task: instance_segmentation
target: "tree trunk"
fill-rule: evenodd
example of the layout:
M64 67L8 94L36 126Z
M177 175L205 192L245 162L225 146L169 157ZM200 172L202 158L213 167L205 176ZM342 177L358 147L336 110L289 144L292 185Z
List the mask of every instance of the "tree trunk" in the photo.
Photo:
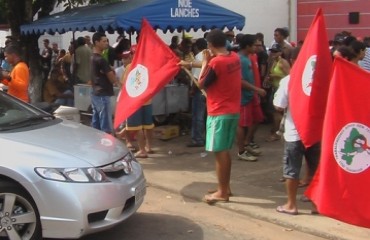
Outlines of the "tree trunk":
M23 51L23 58L30 68L30 96L31 102L37 102L42 100L42 88L43 84L42 79L41 58L39 54L38 41L39 35L21 35L20 26L23 24L31 23L33 21L33 17L37 12L39 18L46 16L52 11L56 3L67 3L68 7L88 2L87 0L0 0L0 2L4 4L4 10L10 26L13 38L18 41ZM110 0L89 0L92 2L107 2Z
M43 81L41 66L40 61L40 57L38 45L38 41L39 35L27 35L21 37L21 41L26 53L26 61L28 64L30 71L30 84L29 91L31 103L38 102L42 101L42 91Z
M39 35L21 35L20 30L20 25L32 22L33 18L32 5L33 0L7 0L7 14L9 21L13 38L17 40L22 49L22 57L24 61L28 64L30 71L30 85L29 89L31 102L38 102L42 100L42 76L38 43Z
M21 39L22 43L25 45L26 59L30 69L30 85L29 90L31 103L38 102L42 101L42 88L43 84L42 79L42 74L40 61L40 57L38 43L38 39L41 35L29 35L23 36L22 34ZM32 8L32 1L28 1L25 3L26 15L26 20L32 20L34 14Z

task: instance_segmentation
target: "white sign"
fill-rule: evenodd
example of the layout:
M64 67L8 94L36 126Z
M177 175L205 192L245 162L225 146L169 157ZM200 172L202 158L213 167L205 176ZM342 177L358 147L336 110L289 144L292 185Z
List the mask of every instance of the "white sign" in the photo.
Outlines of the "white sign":
M177 8L171 8L171 17L174 18L186 18L184 17L191 18L198 18L200 14L198 13L200 12L198 8L193 8L192 5L192 0L178 0L178 4Z

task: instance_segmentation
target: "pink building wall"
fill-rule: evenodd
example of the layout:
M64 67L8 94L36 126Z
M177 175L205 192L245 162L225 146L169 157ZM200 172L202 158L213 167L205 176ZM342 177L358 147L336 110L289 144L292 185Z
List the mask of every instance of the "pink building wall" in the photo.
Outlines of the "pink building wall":
M322 8L327 26L329 39L333 39L335 34L342 31L351 31L353 36L360 37L370 36L370 0L301 0L297 0L297 40L303 40L316 12L318 8ZM351 24L349 20L349 12L358 12L359 16L359 22Z

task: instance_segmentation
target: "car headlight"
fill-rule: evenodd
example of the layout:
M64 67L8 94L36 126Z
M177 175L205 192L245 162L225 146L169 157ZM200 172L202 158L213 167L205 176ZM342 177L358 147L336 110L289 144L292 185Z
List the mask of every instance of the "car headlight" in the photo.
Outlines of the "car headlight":
M100 168L103 172L108 173L121 171L122 170L126 175L131 174L133 170L132 165L132 161L135 161L135 159L129 151L124 157L113 163L102 167Z
M88 182L109 182L109 181L102 170L95 168L43 168L35 168L35 172L40 176L45 179L58 181L69 182L87 183Z

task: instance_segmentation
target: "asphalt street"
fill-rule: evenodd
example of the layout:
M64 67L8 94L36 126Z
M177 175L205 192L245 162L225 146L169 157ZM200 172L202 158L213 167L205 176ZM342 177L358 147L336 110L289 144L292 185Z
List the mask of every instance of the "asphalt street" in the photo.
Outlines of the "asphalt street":
M285 186L278 180L282 175L282 168L283 140L272 142L265 142L264 138L268 135L268 126L262 125L256 135L256 142L261 146L262 154L257 162L247 162L238 160L236 145L232 151L232 166L231 187L234 195L228 203L218 203L213 207L218 207L254 218L272 223L327 239L350 240L370 240L370 229L363 228L351 225L320 215L311 215L311 204L306 202L298 202L299 215L293 216L276 212L276 207L285 203L286 199ZM155 139L153 144L155 152L145 159L138 159L143 167L149 186L154 187L178 194L197 202L201 202L204 195L209 188L215 188L217 181L215 174L215 163L213 154L205 152L203 148L189 148L185 146L190 140L190 135L184 135L165 141ZM304 190L300 188L298 198L303 194ZM204 203L205 207L209 207Z
M325 240L316 236L298 231L261 220L253 218L225 209L205 205L201 202L195 201L175 193L171 193L154 187L148 187L146 197L144 202L137 213L119 225L109 230L84 237L80 240L100 240L104 239L115 240L187 240L280 240Z

